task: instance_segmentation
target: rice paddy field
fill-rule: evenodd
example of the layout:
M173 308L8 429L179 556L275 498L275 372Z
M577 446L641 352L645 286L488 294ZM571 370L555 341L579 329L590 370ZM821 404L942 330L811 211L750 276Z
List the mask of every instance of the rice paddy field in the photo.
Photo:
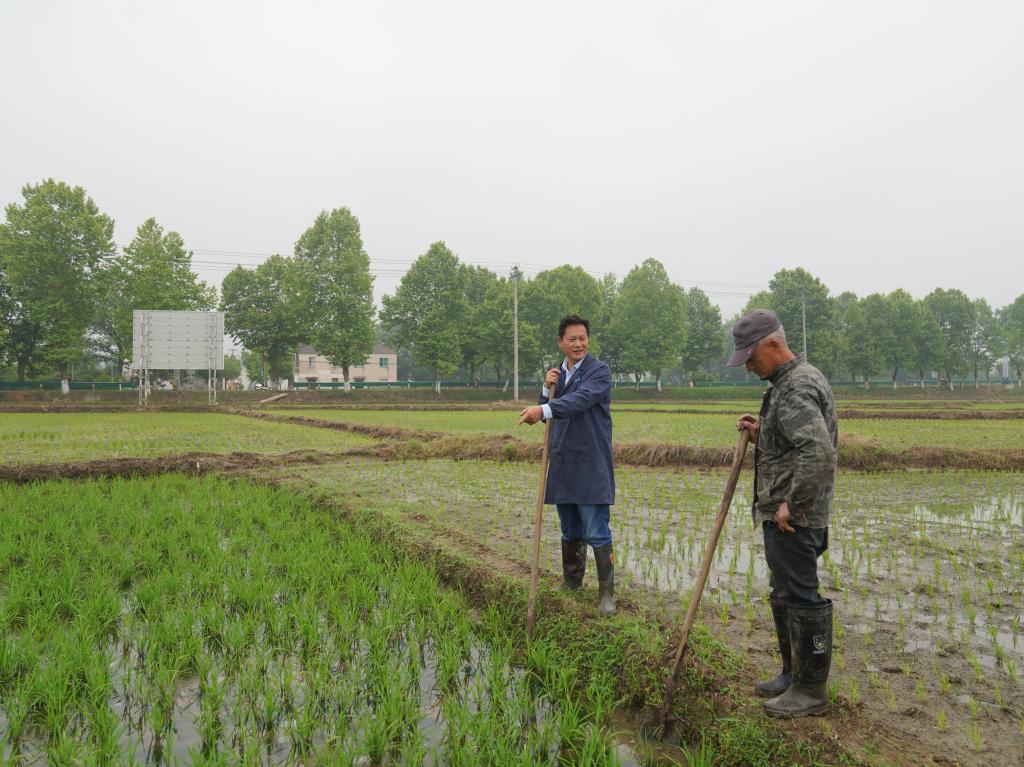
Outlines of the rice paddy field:
M582 594L556 595L560 558L555 511L545 510L538 638L527 643L522 626L539 466L535 461L409 455L386 445L515 437L536 445L542 429L515 426L516 412L506 404L489 409L267 408L276 417L311 419L287 423L222 412L0 413L0 460L12 481L0 482L0 764L716 765L835 764L1020 764L1024 758L1024 464L998 471L958 468L839 472L828 551L819 565L823 592L835 601L835 649L828 715L781 725L760 715L752 681L777 671L761 539L749 516L751 474L744 471L705 592L692 664L678 706L683 742L664 742L641 725L656 706L674 629L680 624L726 478L714 465L617 466L617 502L612 515L620 612L614 619L597 618L593 559ZM839 403L894 415L841 419L842 436L904 452L939 447L991 451L1019 451L1024 431L1018 401L878 401ZM615 402L615 441L732 447L736 414L757 410L757 402ZM227 476L159 473L175 454L260 454L260 468ZM18 466L96 462L85 480L16 479ZM118 461L147 460L154 476L120 477ZM959 412L957 417L900 418L912 410ZM315 450L317 461L288 457ZM1003 416L971 418L971 409Z
M841 425L841 437L872 441L882 446L899 448L921 446L1001 449L1020 448L1024 443L1024 419L976 420L941 420L935 419L905 420L865 419L844 419ZM543 437L543 429L517 426L515 415L509 411L403 411L342 409L336 410L274 408L271 413L369 426L393 426L466 435L505 434L540 442ZM727 447L735 444L735 423L739 414L758 411L757 403L748 403L750 407L733 412L737 414L677 412L634 412L625 405L614 411L613 440L623 443L641 440L706 447Z
M195 451L214 453L251 452L272 454L300 450L337 450L369 443L369 439L358 435L291 424L261 423L235 415L216 413L172 413L103 412L95 413L0 413L0 463L49 463L127 457L149 457Z

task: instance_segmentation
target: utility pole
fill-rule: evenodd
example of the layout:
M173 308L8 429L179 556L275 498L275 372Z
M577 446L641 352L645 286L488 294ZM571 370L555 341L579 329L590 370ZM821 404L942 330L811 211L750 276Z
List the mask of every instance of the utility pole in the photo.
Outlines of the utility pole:
M514 402L519 403L519 344L518 321L518 285L522 274L518 265L514 265L511 271L511 279L513 284L514 302L514 343L513 390Z
M805 362L808 361L807 352L807 331L806 314L805 297L802 291L801 296L802 326L803 354Z

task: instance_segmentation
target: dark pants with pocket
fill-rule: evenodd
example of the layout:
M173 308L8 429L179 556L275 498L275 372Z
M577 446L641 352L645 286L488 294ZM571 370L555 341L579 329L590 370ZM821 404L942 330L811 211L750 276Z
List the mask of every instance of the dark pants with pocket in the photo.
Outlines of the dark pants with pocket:
M819 592L817 561L828 547L828 528L810 528L793 526L796 532L790 533L782 532L773 521L763 521L765 555L770 572L771 598L781 600L784 604L797 608L819 607L829 603Z

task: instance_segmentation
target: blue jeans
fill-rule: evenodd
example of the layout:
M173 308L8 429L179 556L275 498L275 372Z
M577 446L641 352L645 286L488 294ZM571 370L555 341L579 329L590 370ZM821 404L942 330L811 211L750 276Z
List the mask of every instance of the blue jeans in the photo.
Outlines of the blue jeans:
M609 525L610 509L609 504L556 504L559 517L563 541L582 540L594 548L604 547L613 543Z

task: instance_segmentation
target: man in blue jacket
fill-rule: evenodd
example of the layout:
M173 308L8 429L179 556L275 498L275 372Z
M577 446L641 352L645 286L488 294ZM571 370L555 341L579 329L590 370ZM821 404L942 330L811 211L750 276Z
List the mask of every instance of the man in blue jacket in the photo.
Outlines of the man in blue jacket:
M519 423L534 424L541 420L552 419L548 477L545 502L557 506L562 534L563 590L581 589L586 567L586 548L588 543L594 550L599 586L599 610L606 615L615 613L613 551L609 522L610 505L614 503L614 475L612 459L612 425L610 411L612 376L608 366L589 354L589 322L574 314L561 319L558 330L558 345L565 357L560 367L548 370L538 405L523 409ZM550 399L550 388L556 386L555 397Z

